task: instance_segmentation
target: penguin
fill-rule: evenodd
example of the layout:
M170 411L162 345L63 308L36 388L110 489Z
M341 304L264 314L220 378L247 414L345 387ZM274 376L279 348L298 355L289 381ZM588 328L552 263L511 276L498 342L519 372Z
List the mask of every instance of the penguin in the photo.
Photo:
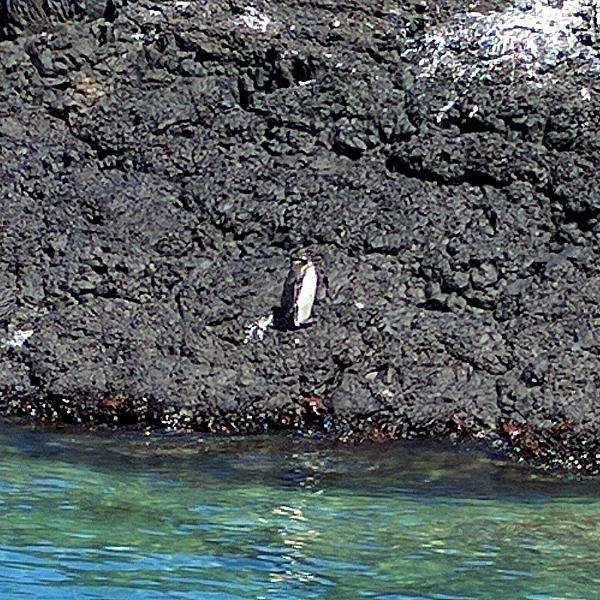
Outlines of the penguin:
M321 276L309 255L303 249L291 255L290 268L284 285L281 299L280 314L283 327L295 329L313 324L312 314L313 308L318 296L321 283Z

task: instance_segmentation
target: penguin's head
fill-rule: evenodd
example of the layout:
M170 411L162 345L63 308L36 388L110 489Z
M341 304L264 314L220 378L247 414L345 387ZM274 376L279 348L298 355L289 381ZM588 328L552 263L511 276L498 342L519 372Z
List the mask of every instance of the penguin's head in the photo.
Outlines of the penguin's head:
M301 268L306 266L312 263L312 261L309 255L305 249L299 249L291 255L291 267Z

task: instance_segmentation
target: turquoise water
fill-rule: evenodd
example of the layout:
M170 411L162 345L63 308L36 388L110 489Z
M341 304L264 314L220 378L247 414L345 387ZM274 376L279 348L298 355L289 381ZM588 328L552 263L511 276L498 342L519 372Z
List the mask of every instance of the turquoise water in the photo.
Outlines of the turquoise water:
M455 600L521 598L531 600L600 598L600 483L549 480L524 469L493 460L475 452L460 453L412 443L333 448L285 436L238 439L186 437L169 438L115 435L105 437L68 433L46 433L12 428L0 430L0 599L16 599L283 599L342 598Z

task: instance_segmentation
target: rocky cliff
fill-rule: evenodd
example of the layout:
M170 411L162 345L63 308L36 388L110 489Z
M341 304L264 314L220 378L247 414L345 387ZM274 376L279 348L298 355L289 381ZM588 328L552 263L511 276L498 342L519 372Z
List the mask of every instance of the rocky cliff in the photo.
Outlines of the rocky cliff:
M512 4L482 0L469 4L428 1L286 0L281 2L4 0L0 5L0 405L3 414L74 423L136 425L175 430L255 432L281 427L346 439L434 436L483 439L545 465L560 464L591 474L600 470L599 222L600 60L595 4L576 1ZM293 332L269 328L253 337L252 326L277 307L291 252L302 245L317 259L329 282L314 325Z

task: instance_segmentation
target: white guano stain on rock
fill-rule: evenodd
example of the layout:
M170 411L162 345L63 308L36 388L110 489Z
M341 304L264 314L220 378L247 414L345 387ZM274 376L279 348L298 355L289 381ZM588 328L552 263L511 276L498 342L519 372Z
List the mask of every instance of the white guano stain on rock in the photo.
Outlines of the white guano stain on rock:
M5 341L4 344L6 347L13 348L18 348L22 347L27 340L34 334L34 330L29 329L27 330L15 330L11 338Z
M512 6L503 11L490 13L468 12L456 14L447 22L430 30L408 50L408 54L417 54L421 78L433 77L443 72L448 73L458 79L465 77L470 79L502 70L506 73L524 74L531 83L540 84L547 81L553 70L562 63L578 58L585 60L591 73L600 72L600 58L597 51L588 42L595 35L594 26L596 18L595 0L565 0L561 4L549 5L548 1L535 0L530 3L523 2Z
M263 33L266 33L272 22L271 18L267 15L259 11L255 6L250 5L243 8L243 13L234 18L234 23L238 26L243 27Z

